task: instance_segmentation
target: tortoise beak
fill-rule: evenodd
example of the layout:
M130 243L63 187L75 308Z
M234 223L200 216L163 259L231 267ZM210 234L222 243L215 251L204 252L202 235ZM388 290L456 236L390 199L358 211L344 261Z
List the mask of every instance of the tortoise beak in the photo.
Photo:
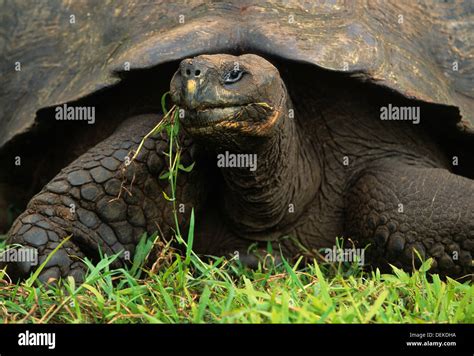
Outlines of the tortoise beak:
M184 101L189 109L196 109L199 103L197 99L197 88L198 84L196 80L194 79L189 79L183 83L183 93Z

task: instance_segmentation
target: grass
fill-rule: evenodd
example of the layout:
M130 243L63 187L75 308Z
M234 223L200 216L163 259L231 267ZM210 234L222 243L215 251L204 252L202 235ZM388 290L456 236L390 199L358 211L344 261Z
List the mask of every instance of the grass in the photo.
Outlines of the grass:
M300 260L292 264L283 259L283 264L274 265L271 257L264 259L256 270L247 269L235 258L210 257L204 261L191 250L194 236L194 214L192 211L186 242L176 224L176 239L184 247L180 252L153 236L143 236L136 250L133 263L130 267L113 270L109 266L119 255L105 256L96 264L85 260L88 270L84 283L77 285L71 277L60 281L57 285L46 287L36 282L39 272L34 274L27 280L18 284L7 284L0 270L0 322L5 323L474 323L474 287L468 282L460 283L449 278L443 282L436 274L431 277L427 273L431 260L425 261L416 272L409 274L394 267L393 274L381 274L378 270L371 272L364 271L356 264L340 263L334 264L313 262L302 267ZM166 126L171 143L167 154L169 170L159 178L170 180L171 196L164 196L175 207L176 183L179 171L189 172L193 167L184 167L179 163L180 151L178 137L179 129L176 110L165 111L170 121L156 125L152 133ZM145 262L150 254L154 263L152 267L145 267ZM153 254L155 244L159 244L159 253Z
M435 275L430 282L426 272L430 261L425 262L418 271L410 275L395 268L393 274L381 274L377 271L368 273L360 270L356 266L319 264L315 261L304 267L286 264L278 266L261 264L255 271L243 267L236 259L212 258L205 262L191 251L187 254L178 253L168 245L164 246L153 268L145 269L141 266L152 244L142 243L138 252L134 266L129 269L110 270L109 266L117 256L105 257L95 265L86 260L89 269L84 284L76 285L72 279L65 279L56 286L47 288L33 282L34 277L20 284L4 284L0 286L0 322L7 323L252 323L474 323L474 287L467 282L463 284L453 280L442 281Z

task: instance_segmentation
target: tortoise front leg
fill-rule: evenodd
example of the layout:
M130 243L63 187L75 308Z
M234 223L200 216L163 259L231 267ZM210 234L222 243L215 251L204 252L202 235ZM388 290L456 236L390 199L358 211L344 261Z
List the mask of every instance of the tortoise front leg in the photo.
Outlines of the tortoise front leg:
M463 276L473 272L472 257L474 253L474 181L451 173L445 169L427 168L418 168L400 165L391 167L386 166L373 168L364 172L355 182L347 194L347 219L346 234L364 245L371 244L367 251L369 259L376 265L382 266L388 263L409 270L420 261L413 252L415 248L424 259L431 257L435 260L431 272L452 276Z
M168 180L159 179L160 174L168 170L167 158L163 152L168 152L168 139L164 135L147 139L138 157L127 166L128 156L131 151L136 149L141 140L161 119L155 115L144 115L130 118L121 125L114 134L87 152L65 168L34 197L30 201L25 212L20 215L13 225L9 233L8 244L18 244L37 249L40 264L65 236L73 235L71 239L56 253L40 276L41 280L46 281L50 278L57 278L71 275L80 280L84 273L84 266L79 259L84 257L95 258L99 257L99 249L105 254L111 255L122 251L121 257L112 267L122 266L127 258L133 258L135 246L144 232L151 233L158 231L169 237L171 228L175 226L171 203L163 198L163 190L170 194ZM189 217L192 206L197 207L199 199L204 194L203 189L195 189L198 180L202 178L194 169L189 173L180 173L178 179L177 204L183 204L178 215L181 225L186 226L185 216ZM23 278L35 269L31 262L10 263L6 269L12 279ZM184 166L192 163L188 145L192 144L188 141L181 161Z

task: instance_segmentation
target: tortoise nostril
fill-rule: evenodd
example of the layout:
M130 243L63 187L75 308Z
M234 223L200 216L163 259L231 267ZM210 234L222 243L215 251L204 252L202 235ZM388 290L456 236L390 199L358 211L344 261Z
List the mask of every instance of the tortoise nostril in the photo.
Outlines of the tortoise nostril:
M183 60L180 65L181 71L181 75L186 78L189 79L194 79L205 76L207 71L207 68L205 64L193 61L187 60Z

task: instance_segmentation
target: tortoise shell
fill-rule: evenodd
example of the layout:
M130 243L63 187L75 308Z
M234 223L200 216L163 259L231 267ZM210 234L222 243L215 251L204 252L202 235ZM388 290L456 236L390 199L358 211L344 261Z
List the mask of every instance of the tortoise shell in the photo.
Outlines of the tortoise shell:
M73 101L115 84L120 80L117 72L154 67L160 64L203 53L234 52L255 52L308 63L333 71L342 71L393 90L409 98L450 107L457 116L458 128L467 133L473 133L474 115L474 24L472 20L474 6L470 0L453 4L408 1L404 3L317 1L265 1L255 5L248 1L229 1L210 3L195 0L170 3L166 1L141 2L132 4L125 0L102 3L99 7L94 1L56 1L34 5L21 2L3 2L0 41L2 84L0 88L0 148L17 135L33 128L38 110Z

